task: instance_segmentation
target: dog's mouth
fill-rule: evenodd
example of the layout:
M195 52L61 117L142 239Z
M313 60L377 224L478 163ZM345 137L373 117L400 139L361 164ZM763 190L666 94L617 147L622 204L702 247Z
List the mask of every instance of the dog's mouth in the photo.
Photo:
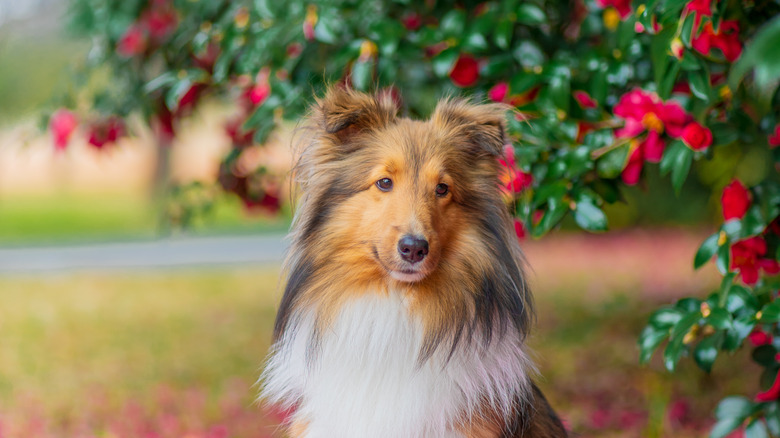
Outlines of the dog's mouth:
M389 270L388 272L391 277L396 280L403 282L408 282L410 283L417 282L423 279L427 275L423 272L409 269L407 270Z
M416 269L412 267L392 267L385 263L379 255L376 247L373 247L372 250L374 258L379 265L386 271L391 278L398 281L408 283L412 283L420 281L426 277L429 273L419 267Z

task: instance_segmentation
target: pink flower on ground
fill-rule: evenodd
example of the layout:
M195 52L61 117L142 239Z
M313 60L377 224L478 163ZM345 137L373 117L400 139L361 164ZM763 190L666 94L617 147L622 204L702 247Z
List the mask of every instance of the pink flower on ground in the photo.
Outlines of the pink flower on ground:
M64 150L67 146L73 133L77 126L78 121L74 113L65 109L58 109L51 117L49 123L49 128L52 134L55 147L58 150Z

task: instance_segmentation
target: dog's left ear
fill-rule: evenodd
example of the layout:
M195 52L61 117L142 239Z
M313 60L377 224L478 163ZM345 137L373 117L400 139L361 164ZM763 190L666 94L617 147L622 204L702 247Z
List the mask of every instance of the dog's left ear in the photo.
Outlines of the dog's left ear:
M499 104L475 104L463 99L447 99L440 102L437 106L432 117L434 124L452 129L460 129L468 139L472 152L478 155L502 156L505 145L507 141L505 133L505 116L508 106Z

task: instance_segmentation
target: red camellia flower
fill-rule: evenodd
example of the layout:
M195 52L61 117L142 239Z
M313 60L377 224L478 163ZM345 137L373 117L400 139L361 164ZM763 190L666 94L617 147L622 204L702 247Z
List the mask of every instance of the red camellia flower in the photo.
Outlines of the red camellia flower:
M773 337L769 334L759 329L754 329L748 336L748 338L753 345L757 347L759 346L772 344Z
M506 97L509 90L508 82L503 81L496 84L488 91L488 95L489 99L495 102L503 102Z
M780 146L780 124L777 124L774 129L773 135L769 136L768 140L769 146L773 148L779 146Z
M141 54L145 51L147 43L147 36L146 31L142 25L135 23L128 28L120 39L117 44L117 51L120 55L129 58Z
M573 92L573 96L580 106L585 109L593 109L598 107L598 103L585 91L578 90Z
M597 2L601 8L613 7L617 10L620 15L621 19L624 20L630 15L632 11L631 6L631 0L597 0Z
M742 50L742 44L739 39L739 24L737 20L723 20L720 25L718 32L715 32L713 27L712 22L705 23L699 35L695 35L691 42L693 48L703 54L708 55L712 47L720 49L727 60L731 62L735 61L740 55Z
M621 173L621 178L626 185L636 185L640 178L643 167L644 159L642 148L637 146L632 149L626 166Z
M415 13L410 13L402 18L402 23L407 30L411 31L415 31L419 29L422 25L422 20L419 14Z
M125 135L125 126L123 121L116 117L111 117L109 118L92 124L89 131L88 143L97 149L103 149L105 145L115 143L121 137Z
M723 190L721 198L721 202L724 218L727 221L731 219L742 219L750 207L751 202L749 190L738 180L735 179L728 184Z
M449 75L454 84L459 87L469 87L475 84L479 77L479 69L478 62L471 55L465 54L461 54L455 63Z
M225 125L225 131L230 138L234 148L243 148L253 144L254 138L255 130L244 130L243 125L246 118L240 115L239 116L229 121Z
M764 258L767 250L766 242L760 237L757 236L742 240L734 244L731 248L731 270L738 270L740 276L745 284L752 285L758 281L760 271L762 270L770 274L775 274L780 272L780 265L776 260Z
M525 238L526 234L525 226L524 226L523 222L518 219L514 218L514 226L515 232L519 240L521 240Z
M158 0L153 2L152 7L144 12L139 20L148 32L153 40L162 41L176 29L178 22L178 17L176 12L169 0Z
M56 150L64 150L67 146L72 135L78 123L75 114L68 110L64 109L58 109L51 117L49 123L49 128L52 133L54 143Z
M686 125L682 133L681 137L683 141L687 146L696 151L706 150L712 143L713 138L710 130L697 122L693 121Z
M780 372L779 370L777 375L771 388L766 391L758 393L756 396L756 400L760 402L767 402L775 400L780 398Z
M506 144L504 150L504 157L498 160L503 169L501 177L501 181L505 183L505 190L511 194L516 194L520 192L531 185L533 181L532 175L519 170L516 165L514 153L514 147L510 144Z

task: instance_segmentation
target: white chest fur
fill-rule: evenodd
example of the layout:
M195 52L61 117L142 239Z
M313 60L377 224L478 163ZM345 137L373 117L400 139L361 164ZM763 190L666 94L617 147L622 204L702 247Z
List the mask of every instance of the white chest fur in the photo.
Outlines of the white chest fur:
M311 315L297 315L293 317L291 330L278 342L270 356L263 377L263 395L269 402L298 406L295 416L306 426L305 438L343 438L457 437L457 424L468 419L486 401L499 411L511 415L516 397L524 394L528 384L527 375L532 366L524 353L519 337L510 331L502 339L494 340L485 350L476 343L459 348L448 361L449 348L440 348L435 355L420 366L417 359L422 341L422 325L411 317L401 297L396 294L385 296L370 294L353 301L345 307L326 333L322 333L315 349L311 343L314 319Z

